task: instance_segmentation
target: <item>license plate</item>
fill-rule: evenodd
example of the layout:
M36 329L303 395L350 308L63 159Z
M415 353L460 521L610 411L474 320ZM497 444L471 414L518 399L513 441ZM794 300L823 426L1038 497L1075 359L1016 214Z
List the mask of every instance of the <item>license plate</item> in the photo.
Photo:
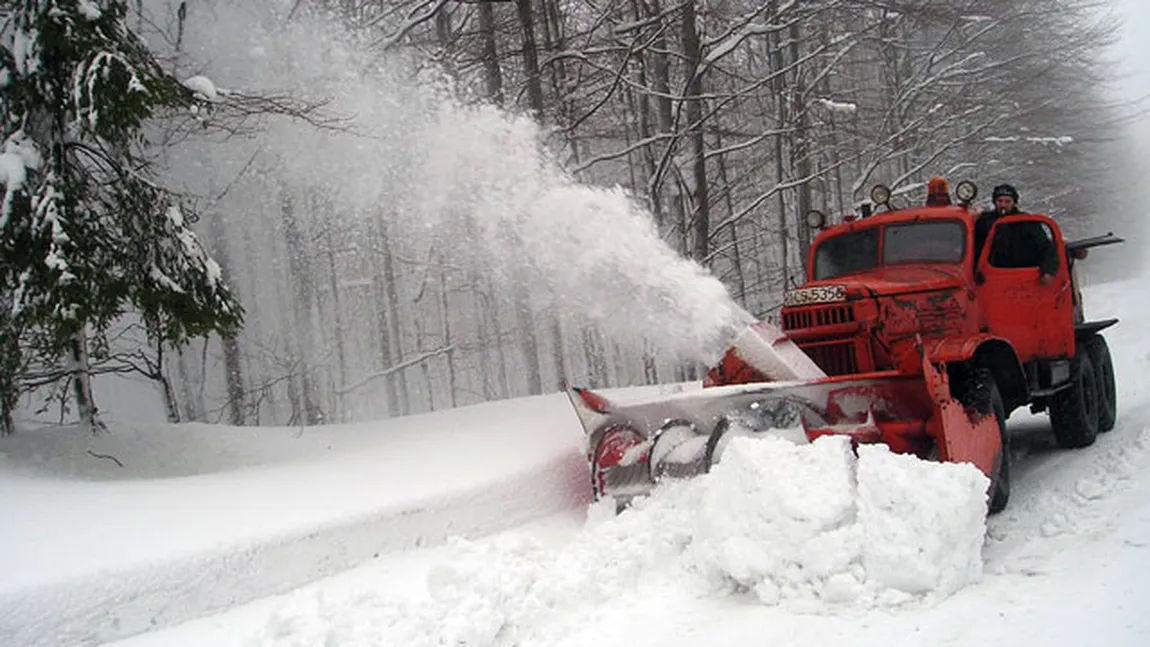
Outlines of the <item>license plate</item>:
M846 287L841 285L834 286L821 286L805 288L791 291L785 294L784 305L788 307L846 301Z

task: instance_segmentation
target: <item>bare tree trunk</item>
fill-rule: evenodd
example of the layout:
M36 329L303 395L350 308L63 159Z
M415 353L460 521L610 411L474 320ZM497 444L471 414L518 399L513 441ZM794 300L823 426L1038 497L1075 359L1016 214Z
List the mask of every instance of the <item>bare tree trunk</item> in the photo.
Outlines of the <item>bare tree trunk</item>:
M535 323L530 304L529 296L525 287L521 285L517 285L513 288L515 292L515 313L518 326L518 334L521 354L525 373L527 392L532 395L542 394L542 382Z
M187 364L187 358L183 350L179 348L177 360L177 374L180 381L183 398L183 414L185 420L202 420L203 403L194 389Z
M445 270L440 270L440 308L442 331L443 346L450 348L454 342L452 333L447 274ZM448 391L450 408L455 408L457 404L457 382L455 360L455 354L453 350L449 350L446 354L446 359L448 375Z
M238 340L234 337L221 339L225 365L225 381L228 398L227 404L229 412L230 424L242 427L246 422L245 417L246 407L244 381L240 357L240 350ZM224 280L229 282L232 277L230 253L222 215L218 213L211 213L208 218L209 233L212 241L212 253L220 268Z
M661 193L669 167L673 166L673 161L679 139L673 136L675 130L670 77L670 67L667 42L662 30L660 29L649 52L652 66L652 82L655 92L655 99L659 133L668 136L667 148L664 152L654 176L649 181L652 193ZM675 182L670 205L670 222L659 223L667 236L677 234L676 238L681 239L685 237L687 218L680 186ZM651 0L648 10L648 18L653 19L661 15L662 9L659 0ZM687 252L686 247L680 251Z
M387 304L387 310L390 315L388 319L389 338L391 343L391 356L394 363L403 363L405 355L404 345L400 327L401 311L399 301L399 293L394 264L394 258L391 252L391 237L385 232L383 242L383 260L384 281ZM395 384L398 393L401 415L407 415L412 409L406 369L401 371L396 375Z
M604 387L608 385L609 381L606 355L602 336L597 328L593 326L588 326L583 329L583 346L588 368L589 380L591 387Z
M414 327L414 338L418 341L415 350L416 358L413 362L412 368L418 365L419 374L422 379L415 381L413 390L416 395L424 395L426 403L426 408L418 411L437 411L435 384L432 377L430 363L435 354L425 344L426 340L434 335L434 332L428 329L430 322L430 316L417 316L413 319ZM421 291L419 297L414 300L414 307L418 309L426 291ZM429 266L426 271L433 272L429 259ZM420 280L419 283L427 284L426 280ZM434 342L432 348L438 345L438 342Z
M344 408L342 404L344 390L347 384L347 361L345 345L345 337L347 329L343 316L336 258L335 242L332 233L332 224L328 222L325 229L326 257L328 269L329 288L331 292L331 299L332 315L334 319L334 341L336 346L338 369L338 381L336 391L334 395L336 409L333 413L336 420L340 420L341 413Z
M453 53L454 49L454 42L452 36L451 16L447 4L443 4L435 14L435 29L437 37L442 48L442 54L440 63L446 74L454 79L459 77L455 66Z
M700 263L705 263L709 254L710 220L709 188L706 172L706 147L703 123L703 81L700 69L702 61L702 49L697 28L697 18L694 0L688 0L684 5L682 21L682 34L684 54L687 63L686 74L687 82L684 93L689 133L692 147L692 171L693 175L692 200L693 238L692 257Z
M541 121L544 117L542 88L535 35L534 12L531 0L515 0L518 15L522 31L522 55L527 88L528 104L534 118Z
M489 279L485 279L485 292L480 293L486 300L487 305L485 311L495 344L498 394L501 399L509 398L511 394L510 380L508 373L508 362L501 328L498 303L494 296L494 289Z
M642 165L646 172L645 191L657 228L663 227L663 204L660 193L654 184L657 168L653 145L647 143L639 152ZM637 91L628 86L624 90L629 110L636 115L639 139L649 142L652 135L651 116L651 99L646 91ZM646 88L648 83L647 69L650 64L650 55L646 50L636 53L638 64L634 66L637 85L641 88ZM640 0L631 0L632 18L637 24L645 17L645 8ZM635 164L630 165L632 174L636 171ZM638 181L633 181L634 186L638 189Z
M162 393L168 422L173 423L177 423L181 422L181 417L178 399L164 366L164 345L162 341L157 343L157 358L155 366L155 372L152 377L160 383Z
M13 433L15 429L14 422L12 415L19 398L19 384L17 376L20 370L22 359L19 341L20 336L9 316L6 308L0 308L0 330L4 330L4 335L0 339L0 438Z
M561 323L556 312L551 312L548 316L551 330L552 350L552 360L555 368L556 376L555 388L561 388L563 384L566 384L569 378L569 369L567 363L565 351L565 339Z
M728 226L731 237L731 247L734 276L736 291L733 298L740 301L745 300L747 292L740 242L738 235L738 228L736 223L733 219ZM732 198L731 185L725 156L720 155L717 159L718 170L720 178L725 191L726 214L732 214L735 210ZM723 146L722 136L716 136L716 147L721 150Z
M773 99L776 104L776 129L783 130L788 120L786 102L782 99L785 88L782 71L785 67L783 54L777 33L767 37L766 43L771 73L775 75ZM781 270L782 290L788 289L790 283L789 248L789 230L785 196L785 192L779 189L776 194L778 215L778 248ZM778 187L783 186L785 179L784 156L784 139L782 135L774 136L775 181ZM777 19L777 0L771 0L768 11L769 19L773 21Z
M225 368L225 379L228 396L228 405L231 425L242 426L246 424L246 417L247 405L238 339L234 336L221 338Z
M790 92L792 110L796 120L794 140L792 151L793 167L799 181L795 220L798 224L799 264L805 276L807 261L807 251L811 242L811 229L804 224L805 215L811 208L811 184L810 180L812 168L806 100L806 87L802 69L796 65L800 55L800 31L799 24L796 20L791 26L789 32L791 54L790 58L791 64L795 66Z
M323 423L325 416L318 403L311 365L314 348L312 321L312 311L315 299L314 274L310 251L306 246L290 195L285 190L282 195L282 216L288 248L288 258L292 284L295 291L294 308L295 329L298 341L297 352L302 402L299 407L304 413L304 424L310 426Z
M298 421L301 415L300 402L300 390L298 385L301 377L296 373L291 372L287 381L287 397L290 404L290 408L291 414L288 421L288 425L295 425Z
M490 357L493 335L488 324L488 317L483 306L485 299L480 287L482 279L477 275L472 275L471 280L473 288L471 293L472 316L475 322L476 330L476 350L482 399L489 401L496 399L496 391L492 379L496 370ZM494 343L498 344L497 338Z
M369 254L372 268L373 289L376 318L376 330L379 341L379 355L378 362L381 369L386 369L399 364L402 360L402 348L399 332L398 294L396 289L390 249L390 239L384 217L381 212L375 220L372 233L374 241ZM410 410L404 370L386 375L384 379L386 402L389 416L408 414Z
M481 1L478 5L478 15L481 43L481 56L484 72L484 77L488 99L498 106L502 107L504 103L501 68L499 64L493 10L493 3Z
M87 340L85 331L81 328L73 334L70 342L72 359L72 383L79 422L93 434L106 430L105 426L99 417L92 392L90 368L87 347Z
M655 358L653 345L649 342L645 340L643 357L645 385L651 385L659 383L659 377Z

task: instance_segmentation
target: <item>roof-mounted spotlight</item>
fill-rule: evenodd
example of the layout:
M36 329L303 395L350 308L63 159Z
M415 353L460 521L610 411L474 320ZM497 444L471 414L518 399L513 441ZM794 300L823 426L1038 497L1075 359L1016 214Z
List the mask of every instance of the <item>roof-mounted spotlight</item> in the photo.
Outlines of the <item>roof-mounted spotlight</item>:
M870 194L872 202L876 205L886 206L889 211L890 208L889 202L891 197L891 190L887 186L880 184L873 186Z
M972 182L968 180L965 180L958 183L955 188L955 196L964 204L968 204L974 200L977 196L978 192L977 186Z
M826 216L819 210L812 209L805 214L805 218L807 226L812 229L821 229L825 227L826 223Z

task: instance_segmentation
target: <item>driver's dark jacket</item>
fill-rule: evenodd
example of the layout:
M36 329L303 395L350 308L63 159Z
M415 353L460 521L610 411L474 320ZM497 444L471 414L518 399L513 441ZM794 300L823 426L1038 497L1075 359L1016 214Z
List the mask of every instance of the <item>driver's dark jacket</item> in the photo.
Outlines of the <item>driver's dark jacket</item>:
M1042 225L1036 222L1015 223L1006 227L1000 227L993 243L989 259L992 266L1008 268L1031 267L1038 266L1043 274L1053 275L1058 271L1059 263L1055 246L1047 236ZM1009 212L990 210L982 212L975 224L975 254L978 259L989 233L995 222L1006 216L1022 214L1019 210L1015 209Z

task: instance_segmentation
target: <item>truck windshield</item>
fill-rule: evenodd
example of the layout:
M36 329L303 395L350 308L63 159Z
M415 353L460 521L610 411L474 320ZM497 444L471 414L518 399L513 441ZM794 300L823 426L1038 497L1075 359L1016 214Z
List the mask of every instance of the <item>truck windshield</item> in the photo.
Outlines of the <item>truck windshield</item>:
M869 228L847 233L824 241L816 250L814 279L818 280L831 278L880 266L913 263L960 263L964 257L965 229L963 223L957 220L901 223ZM879 258L879 242L882 235L882 259Z

